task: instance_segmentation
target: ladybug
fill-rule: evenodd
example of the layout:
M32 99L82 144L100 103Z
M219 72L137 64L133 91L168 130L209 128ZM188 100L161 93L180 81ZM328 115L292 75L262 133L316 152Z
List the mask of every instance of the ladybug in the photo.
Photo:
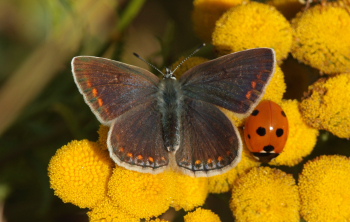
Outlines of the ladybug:
M265 100L258 105L247 119L244 128L244 136L246 145L249 150L255 158L262 162L268 162L277 157L283 150L287 140L289 132L288 121L287 117L285 113L279 105L271 101Z

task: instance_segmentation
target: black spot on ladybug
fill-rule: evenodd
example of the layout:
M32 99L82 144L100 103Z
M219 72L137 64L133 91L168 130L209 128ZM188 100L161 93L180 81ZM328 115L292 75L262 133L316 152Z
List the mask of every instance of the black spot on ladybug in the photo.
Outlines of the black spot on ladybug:
M253 116L257 116L259 114L259 110L254 110L251 115Z
M286 115L284 111L282 109L281 113L285 118L286 116Z
M252 139L251 138L250 134L247 135L248 139Z
M256 133L260 136L265 136L266 134L266 129L262 127L259 127L256 131Z
M263 150L267 152L270 152L274 150L274 146L270 145L265 146L263 149Z
M284 130L280 128L276 130L276 136L279 137L283 136L284 132Z

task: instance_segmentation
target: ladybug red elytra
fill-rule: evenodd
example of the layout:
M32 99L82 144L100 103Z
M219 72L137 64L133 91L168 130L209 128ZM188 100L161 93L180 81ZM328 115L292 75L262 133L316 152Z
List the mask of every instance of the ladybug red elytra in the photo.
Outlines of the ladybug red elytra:
M244 131L244 136L246 145L255 158L262 162L268 162L277 157L283 150L288 138L289 131L288 120L286 115L280 106L274 102L265 100L258 105L247 119L245 124Z

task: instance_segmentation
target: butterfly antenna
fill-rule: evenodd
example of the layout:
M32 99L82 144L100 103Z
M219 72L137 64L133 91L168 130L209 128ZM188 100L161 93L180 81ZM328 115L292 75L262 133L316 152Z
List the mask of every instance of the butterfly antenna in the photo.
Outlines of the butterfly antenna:
M152 67L164 76L165 76L165 74L155 66L147 61L142 57L138 54L137 53L133 53L133 55L140 59L150 66Z
M179 63L171 73L173 73L186 61L190 58L202 48L207 44L204 43L202 44L187 57Z

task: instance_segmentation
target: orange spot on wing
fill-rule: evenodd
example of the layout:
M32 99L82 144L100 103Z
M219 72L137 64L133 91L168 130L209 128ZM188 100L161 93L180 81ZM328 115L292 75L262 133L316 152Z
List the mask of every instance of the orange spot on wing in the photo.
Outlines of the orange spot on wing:
M153 157L149 157L148 159L150 162L154 162L154 158Z
M128 158L129 157L133 157L133 154L131 153L127 153Z
M104 103L102 99L100 97L98 100L98 103L100 107L103 106Z
M221 156L219 156L218 159L219 162L225 159Z
M92 84L89 80L87 83L88 87L92 87Z
M246 95L246 97L249 101L252 95L252 91L248 91Z
M142 155L138 155L137 158L137 159L142 160L143 158L143 156Z
M253 89L255 89L257 85L258 84L254 81L250 83L252 84L251 85Z
M95 98L98 94L98 91L95 87L92 91L92 92Z
M200 165L202 162L203 161L197 160L195 162L196 165Z
M120 147L119 150L120 152L124 152L125 150L125 148L124 147Z
M211 158L210 157L207 161L208 165L209 164L213 163L213 159Z

